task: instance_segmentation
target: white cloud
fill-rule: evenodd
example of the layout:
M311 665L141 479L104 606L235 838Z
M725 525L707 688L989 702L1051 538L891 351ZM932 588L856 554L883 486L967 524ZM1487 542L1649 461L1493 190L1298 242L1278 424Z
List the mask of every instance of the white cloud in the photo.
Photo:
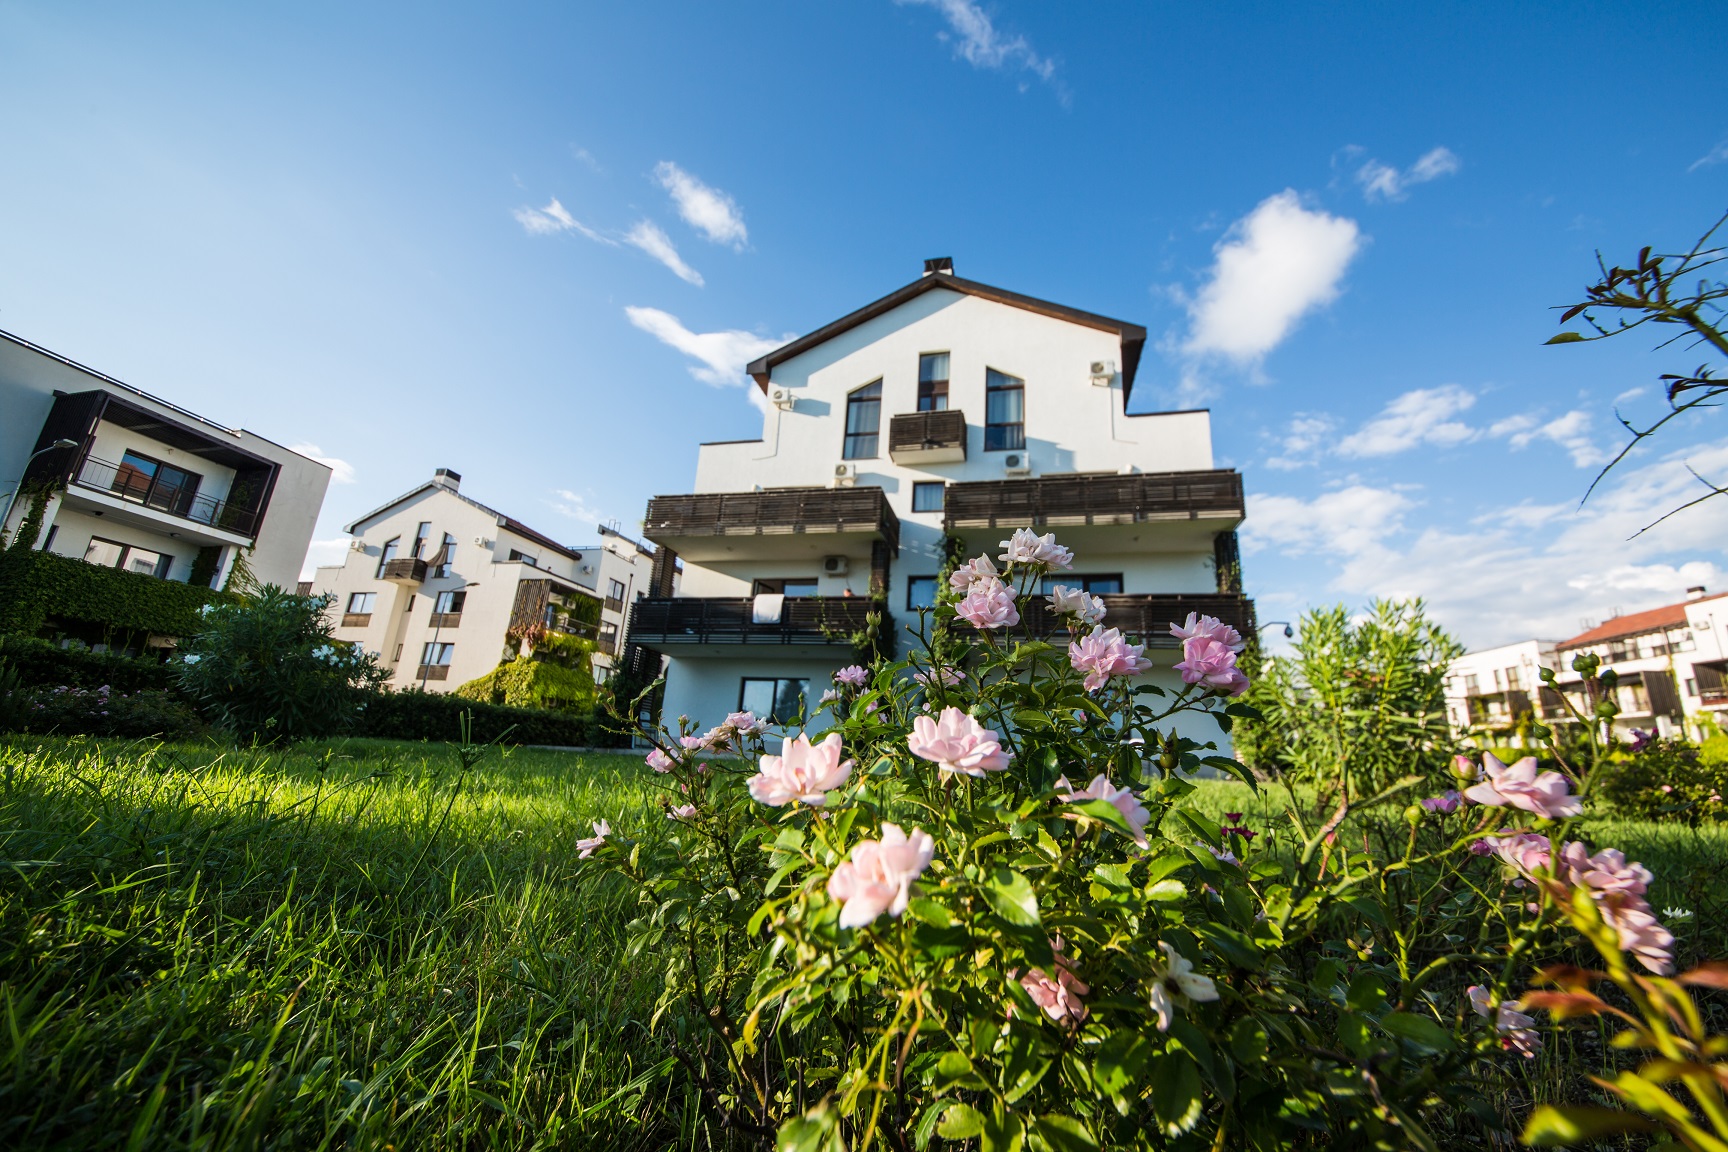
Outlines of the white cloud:
M1294 189L1269 197L1233 226L1215 247L1216 260L1209 280L1190 304L1191 330L1181 349L1191 355L1217 354L1242 363L1256 363L1285 338L1303 315L1336 299L1343 274L1362 245L1355 221L1304 208Z
M576 220L555 197L545 208L520 207L513 212L514 217L531 235L551 235L573 230L593 241L616 247L617 241Z
M711 241L730 245L740 251L747 243L748 237L741 210L731 196L702 182L670 161L663 161L655 167L655 179L669 192L683 220L705 235Z
M1696 171L1700 168L1707 167L1722 163L1728 162L1728 140L1724 140L1718 143L1703 156L1689 166L1688 172Z
M1356 177L1363 189L1364 197L1370 201L1385 200L1398 201L1407 198L1409 188L1459 171L1462 163L1455 154L1445 147L1436 147L1421 157L1410 167L1402 171L1371 158L1357 170Z
M1412 390L1399 396L1386 405L1382 413L1337 443L1338 454L1349 457L1369 457L1391 455L1425 444L1448 447L1472 440L1480 434L1477 430L1453 418L1473 406L1476 396L1454 383L1434 388Z
M1264 462L1267 466L1279 470L1290 471L1313 464L1329 445L1335 426L1333 419L1325 415L1298 414L1290 422L1281 442L1280 454L1267 458Z
M702 276L681 259L668 235L651 221L641 220L624 237L625 242L643 251L661 263L685 281L697 286L703 286L704 282Z
M688 368L696 379L715 386L745 386L749 383L743 371L750 361L795 339L791 334L776 339L741 330L730 330L707 333L693 333L675 317L661 310L647 307L627 306L624 311L632 324L697 362Z
M289 450L325 465L332 470L331 482L337 484L350 484L355 482L356 470L352 464L342 459L324 455L318 446L310 443L300 443L289 446Z
M1576 467L1587 468L1601 465L1609 459L1608 455L1588 434L1593 419L1587 411L1573 410L1551 421L1539 424L1529 417L1516 417L1512 420L1528 420L1528 424L1511 433L1509 443L1514 449L1522 449L1539 439L1546 439L1566 449ZM1496 428L1505 427L1513 422L1509 420L1499 423Z
M551 509L572 519L592 524L599 524L607 519L591 505L583 495L567 489L556 489L545 502Z
M343 564L350 542L350 537L344 536L339 538L324 540L310 540L298 579L303 580L310 580L314 578L316 568L338 566Z
M988 14L973 0L895 0L900 4L917 4L936 8L947 22L950 31L939 34L942 39L951 40L956 57L963 59L975 67L996 70L1025 70L1048 82L1053 80L1056 70L1055 60L1037 54L1022 35L1007 36L998 31Z

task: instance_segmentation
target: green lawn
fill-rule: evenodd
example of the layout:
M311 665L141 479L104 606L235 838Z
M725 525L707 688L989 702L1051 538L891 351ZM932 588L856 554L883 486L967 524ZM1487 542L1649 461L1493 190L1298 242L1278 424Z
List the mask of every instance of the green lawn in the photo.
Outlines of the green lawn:
M660 1037L648 1031L657 965L625 959L621 941L632 897L614 883L576 883L574 843L600 815L630 834L657 834L664 824L649 773L635 756L494 750L465 778L448 748L361 740L303 751L255 753L196 746L17 737L0 741L0 1148L222 1149L260 1144L280 1149L350 1148L451 1149L606 1146L610 1149L720 1146ZM1681 930L1683 960L1712 942L1691 939L1693 927L1724 922L1715 878L1728 854L1724 835L1642 824L1602 825L1594 833L1659 871L1654 903L1683 903L1700 914ZM1263 828L1273 808L1240 784L1205 783L1198 801L1213 813L1240 810Z

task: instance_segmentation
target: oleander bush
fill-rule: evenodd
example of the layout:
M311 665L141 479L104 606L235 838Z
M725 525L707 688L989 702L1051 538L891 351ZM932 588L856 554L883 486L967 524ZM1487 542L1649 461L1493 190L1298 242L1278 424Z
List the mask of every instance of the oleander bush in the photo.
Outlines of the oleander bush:
M1493 1146L1523 1121L1498 1109L1483 1086L1513 1082L1542 1045L1539 1022L1518 1009L1518 989L1581 899L1646 971L1669 971L1674 939L1647 904L1648 870L1572 838L1589 774L1458 757L1447 777L1458 787L1430 796L1424 771L1369 783L1345 770L1315 794L1278 779L1279 822L1257 826L1241 812L1214 819L1195 803L1191 775L1207 767L1254 781L1240 763L1175 730L1178 716L1228 729L1255 713L1239 699L1249 685L1235 660L1245 640L1219 621L1194 616L1170 629L1183 644L1177 686L1144 683L1145 651L1107 626L1100 601L1060 586L1046 599L1032 591L1073 559L1054 539L1017 531L996 563L981 556L956 571L931 621L949 658L843 669L819 731L796 735L770 754L761 719L741 712L708 732L661 732L647 762L662 778L666 834L629 837L602 819L579 845L587 884L629 884L637 899L630 954L664 971L659 1030L721 1127L792 1149L930 1148L941 1142L985 1149L1263 1149ZM1069 626L1067 646L1032 640L1020 614L1050 610Z

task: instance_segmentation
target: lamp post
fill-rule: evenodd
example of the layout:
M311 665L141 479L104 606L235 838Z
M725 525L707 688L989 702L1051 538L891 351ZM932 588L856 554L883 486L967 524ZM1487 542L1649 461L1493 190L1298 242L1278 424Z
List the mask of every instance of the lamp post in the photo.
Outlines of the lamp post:
M1258 626L1258 631L1263 631L1268 628L1283 625L1283 635L1287 638L1292 638L1294 634L1293 628L1289 622L1281 621L1272 621Z
M442 613L437 612L437 596L434 600L434 614L435 619L434 634L431 644L432 654L436 658L438 641L441 628L441 619ZM423 661L420 686L421 690L425 691L431 665ZM463 590L478 586L478 582L469 582L462 585Z
M45 448L32 453L27 459L24 472L27 476L29 464L37 457L51 451L78 447L78 442L62 437ZM21 475L20 479L8 497L4 515L0 515L0 530L4 530L15 504L16 498L24 482L24 475Z

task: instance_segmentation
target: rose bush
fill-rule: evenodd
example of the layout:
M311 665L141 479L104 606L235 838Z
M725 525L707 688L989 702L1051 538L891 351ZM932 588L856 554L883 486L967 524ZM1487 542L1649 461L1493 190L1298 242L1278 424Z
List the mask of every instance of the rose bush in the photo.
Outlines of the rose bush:
M1191 776L1208 768L1255 781L1236 761L1175 730L1178 714L1212 720L1224 732L1245 715L1241 635L1210 617L1171 624L1182 651L1169 685L1145 683L1146 648L1107 626L1102 607L1061 588L1041 599L1034 590L1073 559L1054 539L1024 531L957 569L909 659L837 677L820 734L789 733L775 752L761 721L745 712L702 734L689 725L657 734L648 762L664 783L665 834L627 841L601 826L580 844L587 883L626 882L640 903L630 948L662 965L665 987L655 1024L724 1129L784 1148L921 1148L962 1140L987 1150L1125 1148L1437 1148L1460 1131L1507 1127L1481 1091L1486 1076L1510 1074L1542 1041L1511 989L1578 892L1653 972L1673 943L1644 901L1647 871L1566 837L1581 804L1573 777L1524 764L1457 762L1458 789L1421 799L1425 777L1409 776L1361 796L1340 779L1319 812L1282 784L1283 824L1255 829L1241 812L1218 822L1197 806ZM1018 621L1048 610L1068 623L1067 645L1034 640Z

